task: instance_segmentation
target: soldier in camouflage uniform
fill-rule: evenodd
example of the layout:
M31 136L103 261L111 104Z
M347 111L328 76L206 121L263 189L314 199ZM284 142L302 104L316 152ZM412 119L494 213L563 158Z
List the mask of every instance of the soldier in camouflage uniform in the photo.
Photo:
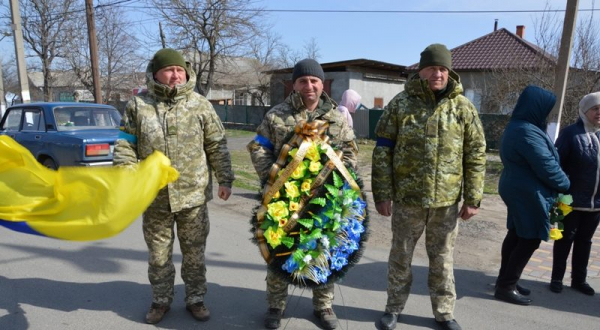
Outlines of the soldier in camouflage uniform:
M175 224L183 258L181 275L185 285L187 308L194 318L203 321L208 320L210 314L203 301L207 288L206 282L205 253L206 239L209 232L209 221L206 203L212 198L211 172L208 168L214 169L219 186L218 196L226 201L231 193L231 186L234 179L223 126L209 101L199 94L194 92L196 75L180 53L171 49L163 49L158 51L148 65L146 75L148 92L135 97L127 104L123 121L122 138L115 143L114 164L125 166L133 164L147 157L155 150L163 152L179 172L179 178L160 191L156 198L143 215L143 234L149 250L149 264L148 273L153 292L153 300L145 321L151 324L159 323L170 308L174 293L175 269L172 260Z
M297 63L293 70L292 78L294 90L284 102L272 108L267 114L258 128L256 138L248 144L247 148L250 153L253 164L263 184L267 182L270 168L275 163L283 145L287 143L294 134L294 128L299 121L323 120L329 123L327 134L331 138L330 143L343 151L342 160L347 167L356 169L358 149L355 139L354 133L343 116L337 109L337 105L323 90L324 73L319 63L311 59L305 59ZM286 306L288 283L267 269L267 299L269 306L264 322L265 328L276 329L280 326L281 319ZM322 326L327 329L334 329L337 325L337 318L332 308L334 293L333 283L329 283L322 287L313 289L313 299L314 313L320 320Z
M409 78L403 91L390 101L376 128L377 144L373 152L372 169L372 189L377 211L384 216L392 216L393 240L389 258L388 281L388 297L385 313L381 319L382 329L395 329L398 314L402 312L409 294L412 281L411 264L415 245L425 229L427 254L429 258L429 276L428 283L433 312L436 321L445 329L461 329L453 315L456 296L453 269L453 249L458 230L457 216L467 220L477 214L483 191L485 167L485 141L482 126L476 109L470 101L461 94L463 90L458 76L451 68L451 54L444 45L434 44L427 47L421 54L419 73ZM464 201L459 211L458 204L462 194Z

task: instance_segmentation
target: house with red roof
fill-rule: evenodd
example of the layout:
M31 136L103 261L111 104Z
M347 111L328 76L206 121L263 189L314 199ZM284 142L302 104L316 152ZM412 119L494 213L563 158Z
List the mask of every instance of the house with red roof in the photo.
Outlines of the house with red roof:
M515 89L514 85L525 85L532 83L531 78L543 72L553 76L556 59L539 47L524 39L525 26L517 26L516 33L511 32L504 28L497 29L496 24L493 32L451 49L453 65L453 70L459 74L464 90L465 96L470 99L481 113L507 114L511 112L516 102L521 87ZM407 71L417 72L418 68L418 63L407 67Z

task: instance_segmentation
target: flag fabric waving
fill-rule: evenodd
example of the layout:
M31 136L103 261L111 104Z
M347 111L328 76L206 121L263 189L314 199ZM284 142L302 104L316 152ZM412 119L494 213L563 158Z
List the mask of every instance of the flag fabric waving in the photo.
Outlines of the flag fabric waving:
M16 231L65 240L82 241L96 240L110 237L119 233L129 226L150 204L161 189L178 178L178 172L171 166L170 161L165 155L157 151L146 159L131 167L61 167L56 171L46 168L38 162L29 151L8 136L0 136L0 225Z

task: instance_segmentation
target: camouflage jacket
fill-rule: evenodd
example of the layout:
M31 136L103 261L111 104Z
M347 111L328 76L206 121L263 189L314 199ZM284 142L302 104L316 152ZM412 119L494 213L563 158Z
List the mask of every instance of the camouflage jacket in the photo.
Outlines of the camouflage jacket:
M172 166L181 173L178 179L160 192L154 203L169 202L172 213L201 205L212 199L211 173L210 169L214 169L219 185L230 187L234 179L223 126L213 107L207 99L194 91L196 76L189 64L186 69L188 76L188 82L172 89L154 80L150 62L146 74L148 93L137 96L127 103L121 129L136 138L120 139L116 143L113 161L115 165L129 165L146 158L155 150L161 151L171 160Z
M373 151L372 170L372 189L375 202L391 200L404 205L431 208L449 206L460 201L462 191L466 205L479 206L483 192L486 156L484 132L476 109L470 101L461 94L463 90L458 75L451 70L448 85L445 93L437 103L433 92L429 89L427 81L421 80L417 74L411 77L405 86L405 91L401 92L390 101L376 127L377 145Z
M317 108L311 112L306 109L299 93L294 92L282 103L277 105L267 112L262 122L257 129L257 137L248 144L247 148L250 153L253 165L263 184L267 181L270 167L275 163L284 144L286 144L294 134L294 129L297 123L302 120L309 122L315 120L323 120L329 123L327 134L330 138L331 145L343 151L342 159L346 166L356 170L358 150L354 133L343 116L337 109L337 104L323 92Z

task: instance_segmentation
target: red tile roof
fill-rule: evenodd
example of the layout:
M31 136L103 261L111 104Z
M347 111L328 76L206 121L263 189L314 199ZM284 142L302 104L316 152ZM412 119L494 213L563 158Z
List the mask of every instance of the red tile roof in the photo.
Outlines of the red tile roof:
M540 60L552 62L557 62L554 58L546 53L540 48L503 28L493 32L464 44L450 50L452 54L453 71L484 71L500 69L538 67ZM418 70L418 63L408 66L407 70L414 71Z

